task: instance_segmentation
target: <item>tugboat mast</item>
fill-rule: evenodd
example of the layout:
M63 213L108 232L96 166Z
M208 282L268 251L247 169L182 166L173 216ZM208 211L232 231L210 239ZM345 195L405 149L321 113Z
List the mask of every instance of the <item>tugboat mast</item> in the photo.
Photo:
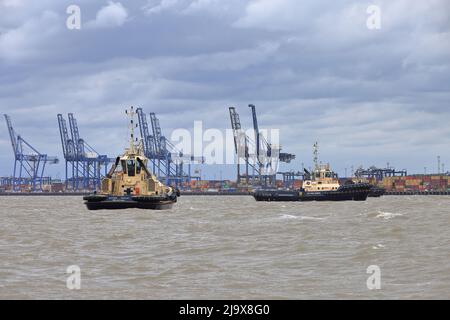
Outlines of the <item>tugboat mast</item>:
M131 106L130 110L127 110L125 111L128 116L129 114L130 120L130 152L131 154L135 154L134 134L134 127L135 129L134 120L134 116L136 113L133 106Z
M313 159L315 167L316 171L317 170L319 169L318 156L319 153L318 148L318 142L315 142L314 146L313 144L314 149L313 153L314 157Z

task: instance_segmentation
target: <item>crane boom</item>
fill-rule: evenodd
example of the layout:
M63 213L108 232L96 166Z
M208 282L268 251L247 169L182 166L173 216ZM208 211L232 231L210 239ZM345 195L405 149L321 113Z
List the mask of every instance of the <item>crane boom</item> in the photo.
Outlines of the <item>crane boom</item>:
M17 139L10 117L6 114L4 114L4 115L7 125L10 137L13 150L16 159L17 159L19 152L18 147L18 143Z

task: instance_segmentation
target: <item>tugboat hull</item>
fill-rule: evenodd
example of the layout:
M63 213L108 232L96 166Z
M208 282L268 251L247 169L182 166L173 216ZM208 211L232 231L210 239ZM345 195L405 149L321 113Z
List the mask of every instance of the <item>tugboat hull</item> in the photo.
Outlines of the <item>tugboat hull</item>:
M364 191L350 192L344 192L336 191L334 192L312 193L305 193L300 197L300 201L366 201L368 196L368 192Z
M109 210L114 209L123 209L136 208L140 209L163 210L172 209L173 204L177 202L177 198L149 197L137 197L127 196L119 197L111 196L89 195L91 196L84 196L85 204L89 210L101 210L105 209Z
M349 186L343 186L335 191L310 192L281 190L258 190L253 195L256 201L277 201L281 202L292 201L365 201L371 191L372 186L365 184L356 184Z
M370 197L378 198L382 196L386 193L386 190L383 188L378 187L374 187L369 194L369 198Z
M300 194L298 191L278 190L258 190L253 193L253 195L256 201L264 201L268 202L272 201L289 202L300 201Z

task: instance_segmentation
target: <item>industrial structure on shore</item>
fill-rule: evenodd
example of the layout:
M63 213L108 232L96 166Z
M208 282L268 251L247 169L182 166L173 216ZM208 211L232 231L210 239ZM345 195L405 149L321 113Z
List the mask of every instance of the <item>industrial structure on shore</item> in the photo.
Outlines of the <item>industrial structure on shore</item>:
M289 163L297 157L293 154L285 153L281 153L281 146L270 143L262 133L259 128L256 111L256 107L251 103L249 107L252 113L253 131L253 139L247 135L242 127L239 114L237 112L235 107L230 107L229 109L232 131L233 129L234 143L236 156L237 182L241 187L276 187L277 175L282 175L285 188L292 187L296 178L304 177L302 173L288 172L278 172L280 162L285 163ZM241 166L244 164L245 172L241 174Z
M142 108L136 109L138 130L146 156L149 160L149 168L162 182L186 192L199 193L245 193L255 189L268 187L273 188L300 189L305 176L304 164L301 171L279 171L279 163L290 163L297 157L293 154L281 152L281 146L272 142L259 127L255 106L250 104L253 127L247 133L242 127L239 115L235 107L230 107L229 112L233 134L236 159L236 180L202 180L200 176L192 175L191 166L205 163L204 157L197 157L181 152L164 135L156 114L152 112L148 114L150 121ZM69 113L66 120L62 114L57 115L62 151L65 163L65 180L53 179L44 173L47 165L58 164L59 158L41 152L16 132L8 115L4 115L13 152L13 170L10 176L0 178L0 193L20 192L31 193L84 193L98 189L102 179L107 173L110 166L114 163L114 159L98 152L80 136L77 120L73 114ZM424 174L408 175L407 170L397 170L388 164L386 168L370 167L366 169L360 168L352 172L351 176L342 179L362 180L383 188L390 193L410 193L419 194L423 193L450 192L450 174L445 172L443 164L439 155L437 174L427 174L427 167Z
M13 127L11 119L6 113L4 115L10 138L14 156L14 166L12 178L4 178L0 180L1 183L8 183L11 190L18 192L24 191L35 192L43 192L43 186L51 184L51 178L44 176L45 169L47 164L57 164L60 160L55 156L49 156L46 154L40 152L28 142L20 135L16 133Z
M138 118L138 126L143 143L145 156L149 159L152 172L162 181L167 185L171 185L183 190L189 187L192 180L200 180L200 177L191 175L191 163L203 164L205 161L204 157L196 157L186 154L179 150L163 135L159 120L154 113L149 113L152 131L150 132L146 115L142 108L138 108L136 111Z
M8 177L0 177L0 191L17 192L54 192L83 193L101 188L101 179L106 176L110 166L114 163L115 159L109 157L96 151L86 140L81 137L77 121L73 113L69 113L66 120L62 114L58 114L57 118L62 149L65 165L65 178L63 182L59 180L52 180L50 176L45 176L45 169L47 164L55 164L59 162L58 158L40 152L14 130L11 119L8 115L4 115L9 133L14 156L14 165L13 174ZM144 148L145 154L149 159L152 171L160 180L167 184L178 188L182 190L190 188L192 181L199 181L200 177L191 174L191 164L203 164L205 161L204 157L195 157L180 151L163 135L159 120L154 112L149 114L151 126L148 125L147 117L142 108L137 108L138 121L136 125L139 129Z
M108 171L108 165L116 159L109 158L105 155L101 155L83 139L80 136L77 122L73 114L69 113L68 115L70 134L65 120L62 114L57 115L63 153L65 161L65 187L67 191L75 191L94 190L100 188L102 177L106 175Z

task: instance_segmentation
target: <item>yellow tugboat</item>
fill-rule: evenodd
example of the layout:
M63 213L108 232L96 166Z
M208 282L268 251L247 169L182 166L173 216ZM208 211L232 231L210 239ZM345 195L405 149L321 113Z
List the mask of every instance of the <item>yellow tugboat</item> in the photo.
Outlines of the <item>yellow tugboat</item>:
M135 113L132 106L130 110L125 112L130 116L130 126L131 130L130 145L123 155L117 158L115 163L111 168L108 174L102 181L100 192L84 196L85 204L89 210L110 209L118 209L135 208L160 210L172 208L173 204L177 202L180 192L169 186L166 186L157 179L147 168L148 158L145 157L142 142L137 145L135 144L134 131L135 126L134 121Z

